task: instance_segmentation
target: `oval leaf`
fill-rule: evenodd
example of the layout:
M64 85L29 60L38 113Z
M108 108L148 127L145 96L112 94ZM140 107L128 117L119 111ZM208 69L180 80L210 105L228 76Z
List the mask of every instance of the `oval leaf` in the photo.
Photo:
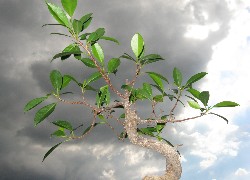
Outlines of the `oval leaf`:
M109 59L108 66L108 72L111 73L115 73L116 72L118 67L120 64L120 59L118 58L114 58L110 60Z
M207 105L209 98L209 92L208 91L204 91L199 94L199 100L205 105L203 106L207 106Z
M53 104L50 104L46 106L42 107L44 108L39 109L35 115L34 121L35 125L36 126L41 122L53 112L56 106L56 103L51 103Z
M78 34L82 31L83 25L81 21L74 19L73 21L73 25L72 23L74 31L77 36L78 36Z
M164 60L160 55L156 54L150 54L146 56L144 56L141 60L141 64L148 64L162 60Z
M62 86L62 83L63 79L60 72L56 70L52 70L54 71L51 71L50 75L50 79L53 87L56 91L58 93Z
M96 81L97 80L102 77L101 73L99 71L97 72L92 73L88 79L85 84L85 86L91 83L92 82Z
M178 68L174 68L173 72L173 76L174 82L178 87L181 87L182 83L182 75L179 69Z
M92 68L96 68L96 66L92 60L88 58L84 58L80 59L86 66Z
M71 79L72 81L71 76L67 75L64 75L63 78L63 80L62 84L61 89L65 88L67 85L68 87L68 85L71 81Z
M61 130L59 130L55 131L55 132L51 134L51 136L62 137L66 137L66 136L65 132Z
M196 102L194 101L188 101L189 106L195 109L201 109L200 105Z
M59 23L69 28L70 26L69 27L69 22L67 17L64 11L59 7L51 3L46 2L46 3L51 14Z
M49 97L47 96L45 97L36 98L30 101L25 105L24 110L26 112L32 109L41 103Z
M138 33L137 33L132 37L131 44L132 50L137 58L138 58L143 54L144 48L144 41L142 36Z
M77 0L61 0L61 2L65 11L69 14L70 17L72 17L77 6Z
M61 142L57 144L50 149L49 150L45 155L42 161L43 162L49 155L50 154L61 144L63 143Z
M188 86L193 83L203 78L207 73L205 72L200 72L200 73L193 75L187 82L185 86Z
M151 98L152 95L152 90L151 85L147 83L143 83L143 89L148 93Z
M104 55L103 51L101 47L98 43L96 43L90 47L92 47L92 52L95 58L103 65L104 61Z
M53 124L59 127L61 127L71 131L73 131L73 128L70 122L66 121L59 120L57 121L52 122Z
M218 103L212 107L235 107L240 105L236 103L231 101L223 101L219 103Z
M191 93L195 98L199 99L200 92L198 90L194 89L188 89L187 91Z

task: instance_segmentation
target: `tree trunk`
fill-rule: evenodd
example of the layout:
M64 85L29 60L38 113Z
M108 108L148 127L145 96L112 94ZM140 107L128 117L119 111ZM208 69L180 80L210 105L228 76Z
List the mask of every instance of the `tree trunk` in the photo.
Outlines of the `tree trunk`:
M147 176L142 179L145 180L179 180L181 176L182 170L180 159L179 155L175 149L166 143L151 139L149 139L145 138L137 133L137 120L139 120L139 118L136 113L136 111L130 106L133 105L129 102L128 98L124 103L125 113L125 129L127 133L128 137L133 144L148 148L156 151L162 154L166 159L166 171L164 175L160 176Z

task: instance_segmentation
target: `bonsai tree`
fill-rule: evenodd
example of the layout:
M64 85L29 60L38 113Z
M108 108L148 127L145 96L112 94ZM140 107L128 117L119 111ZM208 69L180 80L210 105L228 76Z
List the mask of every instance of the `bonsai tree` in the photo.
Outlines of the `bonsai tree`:
M105 59L102 47L99 43L99 40L104 40L120 44L114 37L105 36L105 28L99 28L92 32L86 32L86 30L91 23L92 19L92 13L84 15L79 19L74 19L73 15L77 5L77 0L61 0L62 8L52 3L46 2L50 14L54 17L58 24L46 24L43 26L54 25L59 25L68 30L69 34L51 33L64 36L74 41L59 53L54 56L51 61L58 59L65 60L72 57L81 62L88 68L92 69L94 72L84 79L78 80L69 74L63 75L57 70L50 71L50 78L53 90L43 97L36 98L28 102L24 108L25 113L30 110L39 105L52 96L55 102L47 105L39 109L36 113L34 119L35 127L43 122L47 117L53 113L58 103L62 103L66 105L77 104L90 109L93 117L89 127L84 127L82 123L74 128L70 121L62 120L56 120L51 123L58 129L50 135L64 140L51 148L43 157L43 162L60 144L73 140L83 139L87 135L98 125L106 125L114 131L116 131L109 121L114 120L118 122L125 131L118 133L118 139L123 140L126 138L135 145L151 149L160 153L166 158L166 171L164 175L160 176L147 176L143 178L144 180L155 179L177 180L181 178L182 169L180 159L180 154L176 147L162 136L162 131L167 124L178 123L195 119L207 115L215 115L228 122L226 118L218 114L211 112L214 108L239 106L236 102L228 101L220 102L214 105L209 105L209 91L203 91L201 92L194 88L193 84L208 74L205 72L198 73L190 77L187 82L183 82L181 72L178 68L174 68L171 83L164 75L154 72L142 72L143 68L151 65L156 62L164 60L159 54L147 54L143 38L138 32L132 37L131 44L133 55L125 53L119 57L114 57L109 60ZM136 67L133 78L131 79L124 79L123 85L119 88L111 81L110 76L117 75L120 66L125 59L131 61ZM175 112L177 106L184 103L182 102L184 97L191 99L187 102L190 107L197 110L197 115L193 117L188 117L184 119L176 119ZM67 100L63 97L71 95L64 90L70 83L74 83L80 88L82 98L77 101ZM151 104L152 110L150 117L139 117L136 107L137 101L143 101ZM168 112L159 109L158 104L165 103L171 100L173 105ZM96 93L95 103L90 103L86 96L89 90ZM149 81L141 83L141 87L136 88L139 76L147 76ZM100 79L104 81L105 85L100 87L94 87L92 83Z

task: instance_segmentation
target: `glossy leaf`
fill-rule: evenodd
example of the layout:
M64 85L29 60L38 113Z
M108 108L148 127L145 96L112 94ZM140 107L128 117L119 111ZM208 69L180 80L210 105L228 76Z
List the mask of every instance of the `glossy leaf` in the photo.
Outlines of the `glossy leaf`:
M55 131L55 132L51 134L51 136L62 137L66 137L66 135L64 131L62 130L59 130Z
M72 17L77 6L77 0L61 0L61 2L65 11L69 14L70 17Z
M57 147L63 143L64 142L61 142L57 144L51 148L49 150L45 155L42 161L42 162L54 151Z
M88 36L92 33L85 33L79 36L80 40L86 40L87 39L87 35Z
M209 92L207 91L202 91L199 95L199 100L205 105L203 106L207 106L207 105L209 98Z
M98 71L99 72L95 72L90 75L90 77L89 77L84 85L86 85L90 84L90 83L95 81L101 78L102 76L100 72Z
M142 36L138 33L137 33L132 37L131 44L132 50L137 58L138 58L143 54L144 48L144 41Z
M229 121L228 120L228 119L218 114L210 112L209 114L212 114L217 116L221 118L227 122L227 125Z
M57 103L54 103L50 104L46 106L42 107L44 108L39 109L35 115L34 121L35 125L36 126L46 118L55 110L56 104Z
M56 70L52 70L54 71L51 71L50 75L50 79L53 87L57 93L59 92L62 86L62 82L63 82L62 76L60 72Z
M116 72L118 67L119 67L120 63L120 59L118 58L111 58L113 59L109 60L108 65L108 72L111 73L115 73Z
M83 25L82 30L85 30L90 24L92 20L92 17L91 17L93 13L90 13L85 15L79 20L81 21Z
M64 75L63 78L61 89L62 89L68 86L68 85L71 81L72 80L70 76L68 75Z
M143 133L141 134L148 135L154 137L154 133L152 132L156 132L156 129L151 127L147 127L149 128L142 128L138 129L138 132Z
M167 123L157 123L156 128L158 134L161 133L161 132L164 128L166 124Z
M182 75L179 69L175 68L174 68L173 72L173 76L174 82L178 87L181 87L182 83Z
M200 105L196 102L194 101L188 101L189 106L195 109L201 109Z
M145 98L151 100L151 97L149 93L144 89L137 89L137 97L140 99L144 99Z
M99 38L103 36L105 33L105 29L103 28L98 28L95 32L91 33L88 38L88 42L94 42L98 40L99 40Z
M73 81L79 86L82 87L82 84L78 82L75 78L69 75L64 75L68 77L66 78L69 78Z
M94 63L91 59L87 58L83 58L81 59L80 59L86 66L92 68L96 68L95 64Z
M90 47L92 47L92 52L95 58L103 65L104 61L104 55L103 51L101 47L98 43L96 43Z
M143 83L143 87L144 91L146 91L151 98L152 95L152 89L151 85L147 83Z
M231 101L223 101L219 103L218 103L212 107L234 107L239 106L239 104Z
M156 102L163 102L163 95L157 95L153 97L153 100Z
M73 26L74 31L77 36L78 36L78 34L82 31L83 25L81 21L74 19L72 24Z
M69 22L67 17L64 11L59 7L51 3L46 2L46 3L51 14L59 23L69 28L70 26L69 27Z
M156 54L150 54L146 56L145 55L142 59L141 57L141 64L148 64L162 60L164 60L160 55Z
M102 36L98 39L101 39L114 42L118 44L119 46L119 41L114 38L105 36Z
M49 97L47 95L46 97L42 97L33 99L26 104L24 108L24 112L26 112L32 109L41 103Z
M51 62L55 59L63 57L68 56L68 57L73 54L78 54L78 55L82 53L81 51L76 51L72 52L64 52L56 54L52 59ZM62 58L63 61L65 58Z
M101 87L99 92L97 93L96 102L98 107L103 106L103 104L104 104L108 105L110 102L110 93L108 87L108 85L104 85L106 86Z
M120 56L120 58L122 58L130 60L135 62L136 60L132 57L129 55L125 53L124 55Z
M193 75L187 82L185 86L187 86L201 79L206 75L208 74L205 72L200 72L200 73Z
M59 127L64 128L68 130L73 131L73 128L70 122L66 121L59 120L57 121L52 122L53 124Z
M195 98L199 99L200 92L198 90L194 89L188 89L187 91L191 93Z
M166 81L168 84L168 80L166 78L159 74L154 72L146 72L150 77L157 85L158 87L159 85L159 87L163 93L164 89L164 88L162 80Z

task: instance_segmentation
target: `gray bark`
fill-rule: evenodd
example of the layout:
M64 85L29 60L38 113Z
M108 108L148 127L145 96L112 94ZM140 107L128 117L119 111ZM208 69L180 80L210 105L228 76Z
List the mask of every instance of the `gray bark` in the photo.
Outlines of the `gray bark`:
M138 122L140 119L137 114L135 110L131 107L132 104L130 103L128 99L126 99L124 103L125 115L125 129L127 133L128 137L133 144L143 147L151 149L160 153L166 158L166 171L164 175L160 176L147 176L142 179L145 180L179 180L181 176L182 170L180 159L180 157L175 148L174 148L166 143L151 139L148 139L142 136L137 133L137 128Z

